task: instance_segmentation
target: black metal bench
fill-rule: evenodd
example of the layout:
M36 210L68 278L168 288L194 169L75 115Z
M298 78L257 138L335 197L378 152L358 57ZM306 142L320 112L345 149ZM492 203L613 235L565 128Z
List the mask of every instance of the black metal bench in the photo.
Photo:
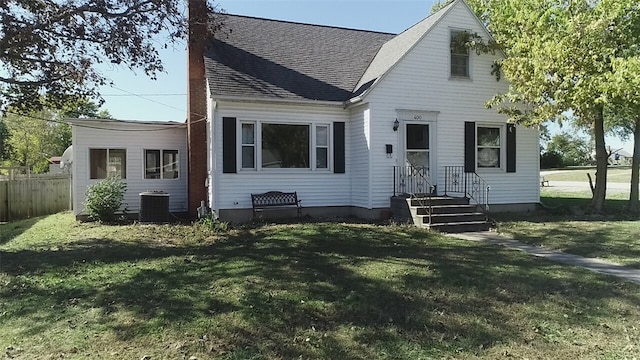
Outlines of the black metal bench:
M541 187L550 186L549 184L549 180L546 180L545 177L540 177L540 181Z
M267 210L273 210L297 207L297 216L301 217L301 206L300 204L301 200L298 200L296 191L288 193L277 191L272 191L260 194L251 194L254 219L257 215L257 212Z

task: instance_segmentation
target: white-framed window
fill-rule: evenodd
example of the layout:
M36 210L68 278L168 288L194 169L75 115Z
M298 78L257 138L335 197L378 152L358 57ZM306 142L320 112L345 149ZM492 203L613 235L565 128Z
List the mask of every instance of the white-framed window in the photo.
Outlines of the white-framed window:
M144 179L177 179L179 176L179 161L178 150L145 149L144 152Z
M317 169L328 169L329 161L329 125L316 125L315 128L316 140L315 144L316 166Z
M477 164L478 169L487 168L491 168L498 169L502 167L502 159L504 155L503 146L504 142L502 138L503 136L503 127L499 126L478 125L476 129Z
M450 73L451 77L464 78L469 78L469 49L464 44L464 31L456 30L452 30L450 33Z
M256 169L256 144L255 123L242 122L241 125L241 169Z
M89 151L89 155L90 179L104 179L109 177L113 177L122 179L126 179L126 149L95 148L91 148Z
M274 169L295 169L328 170L330 166L330 124L302 123L285 123L262 121L254 122L240 121L239 162L241 170Z

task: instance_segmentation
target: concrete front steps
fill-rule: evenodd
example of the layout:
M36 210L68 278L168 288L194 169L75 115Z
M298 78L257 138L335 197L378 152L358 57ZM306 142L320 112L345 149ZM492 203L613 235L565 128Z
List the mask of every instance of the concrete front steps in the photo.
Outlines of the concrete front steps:
M392 198L392 211L394 214L394 218L403 219L407 222L410 218L416 226L429 228L440 232L455 233L477 231L485 231L489 229L491 224L486 221L485 214L480 211L476 205L469 204L469 198L463 198L436 196L415 199L398 197ZM405 210L399 208L404 203ZM432 213L429 217L429 209Z

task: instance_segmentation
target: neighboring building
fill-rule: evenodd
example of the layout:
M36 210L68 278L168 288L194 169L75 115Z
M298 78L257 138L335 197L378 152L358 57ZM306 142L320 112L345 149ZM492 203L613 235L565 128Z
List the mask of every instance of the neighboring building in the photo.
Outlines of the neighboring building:
M54 156L49 159L49 169L48 173L51 174L63 174L63 169L60 164L61 160L61 156Z
M608 161L609 165L632 166L633 155L623 149L614 150L612 151L609 146L608 152L609 151L611 155L609 156Z
M537 130L507 124L505 117L485 108L486 101L507 90L508 84L491 73L494 61L500 54L480 54L451 47L452 39L461 31L476 33L489 40L489 34L464 1L457 0L398 35L232 15L215 15L224 26L213 39L201 42L205 20L191 19L195 36L189 43L189 112L186 128L175 128L170 132L143 131L156 123L139 125L139 133L88 131L74 125L74 177L79 195L90 182L87 148L127 149L127 181L131 186L135 176L135 191L149 190L148 181L144 181L144 149L179 149L181 176L170 190L174 207L194 214L201 201L205 201L223 220L246 220L252 216L250 194L271 191L297 191L305 214L354 215L373 219L389 213L391 196L408 191L413 167L422 169L437 194L443 194L445 187L459 180L460 173L478 174L491 188L489 202L494 210L531 209L539 200L539 144ZM199 17L201 1L190 0L191 14ZM188 168L188 206L184 176ZM134 137L136 146L131 149L125 146ZM134 127L129 123L115 123L119 127Z

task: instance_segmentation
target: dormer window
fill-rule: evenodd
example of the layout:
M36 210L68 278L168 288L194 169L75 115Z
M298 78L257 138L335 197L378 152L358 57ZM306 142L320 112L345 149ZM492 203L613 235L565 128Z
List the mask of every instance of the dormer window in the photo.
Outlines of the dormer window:
M450 42L450 73L451 77L469 78L469 51L465 44L465 31L451 31Z

